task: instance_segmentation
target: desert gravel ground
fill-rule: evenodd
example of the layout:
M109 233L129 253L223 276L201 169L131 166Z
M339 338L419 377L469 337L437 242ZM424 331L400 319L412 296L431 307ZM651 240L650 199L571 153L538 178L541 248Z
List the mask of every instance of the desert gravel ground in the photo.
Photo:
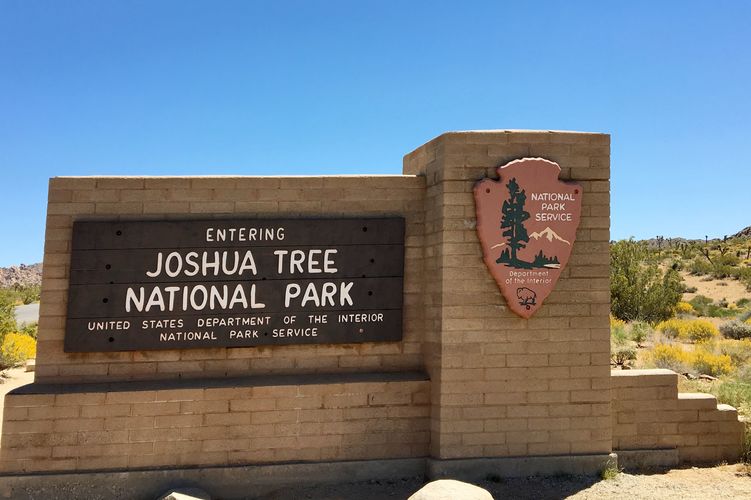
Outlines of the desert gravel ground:
M692 467L680 469L664 470L637 473L623 472L613 479L603 480L598 477L576 476L533 477L506 479L499 482L486 481L477 484L490 491L495 499L542 500L564 499L589 500L632 500L675 499L686 500L751 499L751 467L735 464L702 468ZM422 486L422 478L406 478L398 481L376 481L307 487L287 487L268 495L247 498L261 500L360 500L405 499Z

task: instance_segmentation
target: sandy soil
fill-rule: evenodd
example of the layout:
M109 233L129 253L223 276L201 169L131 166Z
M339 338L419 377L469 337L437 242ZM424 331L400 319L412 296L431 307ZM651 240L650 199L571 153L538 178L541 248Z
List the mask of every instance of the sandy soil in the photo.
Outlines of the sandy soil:
M751 477L746 466L738 465L727 465L708 468L691 468L655 471L636 474L623 472L614 479L608 480L585 476L530 477L508 479L497 482L482 482L477 485L489 490L495 499L548 500L569 498L580 500L666 499L703 500L751 498ZM290 487L262 497L247 497L262 500L304 499L309 500L342 500L355 498L359 500L406 499L422 486L421 478L408 478L396 481L377 481L320 486L311 488Z
M730 303L735 302L743 297L751 299L751 294L742 283L734 279L703 281L707 276L694 276L682 271L681 276L683 277L686 287L697 287L697 293L684 293L683 300L689 301L697 295L702 295L717 300L724 298Z

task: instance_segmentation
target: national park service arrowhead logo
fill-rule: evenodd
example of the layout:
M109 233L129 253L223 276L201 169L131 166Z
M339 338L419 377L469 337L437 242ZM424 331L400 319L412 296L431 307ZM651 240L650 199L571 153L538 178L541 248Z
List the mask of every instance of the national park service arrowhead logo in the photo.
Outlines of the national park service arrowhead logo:
M474 185L478 235L483 249L484 260L511 309L520 316L528 318L537 311L553 289L570 257L580 219L582 189L578 184L563 182L558 179L561 170L559 164L540 158L525 158L513 161L497 169L499 180L484 179Z

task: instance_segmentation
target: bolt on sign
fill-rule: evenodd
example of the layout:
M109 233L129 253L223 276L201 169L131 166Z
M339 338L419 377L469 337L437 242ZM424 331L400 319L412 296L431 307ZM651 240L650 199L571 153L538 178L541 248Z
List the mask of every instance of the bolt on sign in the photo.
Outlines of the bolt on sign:
M538 310L557 282L570 257L580 219L582 188L577 184L558 180L561 168L557 163L540 158L526 158L513 161L497 169L499 180L483 179L474 185L478 235L483 249L484 261L511 309L520 316L528 318Z
M402 337L403 272L404 264L404 218L388 218L195 220L191 221L77 221L73 227L68 313L64 346L66 352L83 352L253 346L257 345L399 341Z

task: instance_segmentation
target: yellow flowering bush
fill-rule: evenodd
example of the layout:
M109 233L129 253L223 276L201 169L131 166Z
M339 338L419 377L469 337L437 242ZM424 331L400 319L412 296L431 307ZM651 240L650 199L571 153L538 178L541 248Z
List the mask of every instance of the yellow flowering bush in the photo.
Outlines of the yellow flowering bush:
M676 305L675 310L676 314L695 314L696 312L692 304L682 301Z
M735 368L731 355L723 352L721 347L721 353L715 353L703 348L698 348L693 351L685 351L680 345L662 344L657 344L648 355L648 359L655 367L670 369L679 373L688 371L715 376L720 376L732 373ZM741 358L745 356L746 352L734 352Z
M672 338L676 338L680 336L681 331L685 329L685 321L678 319L669 319L661 322L656 325L655 329L659 331L665 335Z
M708 342L719 335L719 330L714 324L706 320L698 319L693 320L675 319L671 319L659 323L656 327L657 330L670 337L676 337L693 342Z
M698 349L691 354L691 363L693 367L698 373L716 376L720 376L729 374L733 371L733 367L731 357L725 354L716 354L703 349Z
M721 354L730 356L733 366L741 366L751 359L751 339L738 340L724 339L716 342L716 350Z
M617 318L615 318L612 314L609 316L610 320L610 326L611 330L618 327L624 327L626 323L626 322Z
M679 345L661 344L657 344L649 354L649 359L653 365L659 368L666 368L680 373L684 371L691 363L690 354L682 349Z
M707 320L696 319L686 322L688 323L684 338L693 342L707 342L719 336L720 333L718 329L714 324Z
M32 337L17 333L7 333L0 346L0 353L1 363L7 367L14 366L23 363L28 359L36 357L36 342Z

